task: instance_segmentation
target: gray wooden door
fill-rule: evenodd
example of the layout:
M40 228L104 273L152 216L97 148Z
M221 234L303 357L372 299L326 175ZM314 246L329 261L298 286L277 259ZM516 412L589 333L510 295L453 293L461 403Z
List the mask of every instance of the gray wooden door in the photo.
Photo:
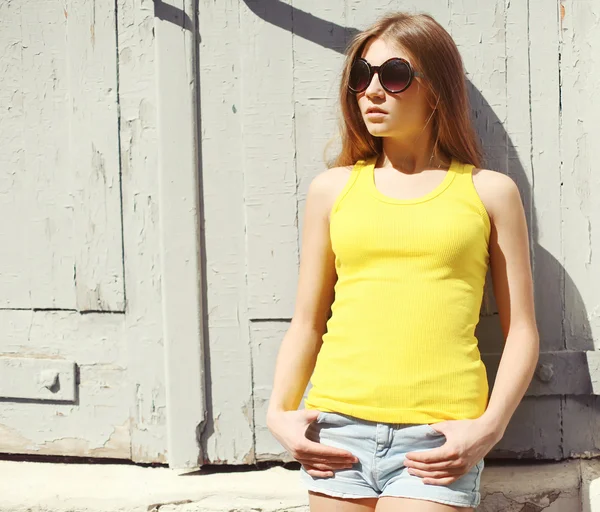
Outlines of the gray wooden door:
M591 226L599 211L592 200L600 185L592 176L589 142L599 129L592 119L598 114L583 67L593 74L594 83L600 79L596 64L600 36L591 30L592 2L563 5L550 1L510 2L495 0L483 7L474 0L443 2L333 0L329 1L226 0L200 4L203 159L212 415L204 440L210 459L231 462L288 458L265 427L264 420L277 350L291 318L295 294L304 200L309 181L324 168L322 152L335 130L337 85L347 38L385 12L399 10L430 12L454 36L464 60L476 124L488 157L487 167L508 173L519 185L527 214L531 238L536 303L542 350L538 372L506 433L490 457L559 458L595 450L597 358L593 332L598 330L598 287L593 285L598 266L592 255L599 238ZM492 388L503 344L490 277L477 333Z
M0 452L130 457L130 414L127 394L125 338L122 324L125 302L120 183L115 17L114 4L98 4L92 9L86 3L49 1L0 2L0 102L2 106L0 166L1 170L0 221L0 313L3 339L0 351L0 433Z
M196 430L204 420L198 260L197 156L195 152L195 89L189 87L188 67L194 60L195 31L182 30L182 19L156 18L153 2L103 2L71 0L21 0L0 3L0 264L0 453L120 458L141 462L166 462L175 467L194 467L201 464ZM174 71L167 66L175 60L163 58L173 53L181 57ZM157 101L157 87L167 90L166 101ZM183 5L175 5L169 13L184 13ZM186 123L185 112L194 122Z

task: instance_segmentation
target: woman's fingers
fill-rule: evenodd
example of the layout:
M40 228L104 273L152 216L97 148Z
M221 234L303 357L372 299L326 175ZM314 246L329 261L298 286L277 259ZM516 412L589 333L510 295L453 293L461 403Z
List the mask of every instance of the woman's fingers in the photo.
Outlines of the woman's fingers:
M297 460L301 459L316 462L347 463L353 463L357 462L355 456L350 452L309 440L306 438L297 450L299 457L296 457Z
M322 478L331 477L335 474L334 473L333 471L325 470L321 470L314 467L314 466L303 464L303 466L307 473L312 476Z
M350 463L332 463L328 461L324 462L315 462L312 460L308 460L302 459L304 460L298 460L304 467L309 466L318 470L329 471L333 470L348 469L354 466Z

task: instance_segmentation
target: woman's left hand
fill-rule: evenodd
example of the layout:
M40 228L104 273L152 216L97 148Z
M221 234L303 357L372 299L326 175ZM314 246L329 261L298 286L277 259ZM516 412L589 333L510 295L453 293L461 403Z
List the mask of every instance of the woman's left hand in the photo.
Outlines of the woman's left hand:
M446 443L440 447L427 450L407 453L404 464L410 474L423 478L423 484L447 485L457 480L464 475L484 457L502 437L498 431L480 418L465 420L452 420L436 423L429 426L446 436Z

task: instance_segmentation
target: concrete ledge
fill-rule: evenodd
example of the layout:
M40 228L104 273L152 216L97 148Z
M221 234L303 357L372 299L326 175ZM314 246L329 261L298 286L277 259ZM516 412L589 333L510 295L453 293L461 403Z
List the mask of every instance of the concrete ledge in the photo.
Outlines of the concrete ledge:
M126 511L163 512L285 512L308 512L308 495L301 485L297 471L278 467L263 470L210 473L203 471L188 472L121 464L76 464L0 461L0 512ZM600 460L575 460L553 463L497 465L492 461L487 462L482 477L482 502L477 512L522 512L526 511L569 512L600 512Z
M487 464L483 471L481 485L482 501L477 510L488 512L496 511L511 512L532 511L559 512L582 512L580 489L581 473L579 460L551 463L497 465Z
M298 472L279 467L256 471L203 474L199 471L189 472L160 468L113 464L76 464L0 461L0 512L43 512L100 511L105 512L128 511L162 511L257 511L272 512L284 510L308 510L306 492L299 485Z

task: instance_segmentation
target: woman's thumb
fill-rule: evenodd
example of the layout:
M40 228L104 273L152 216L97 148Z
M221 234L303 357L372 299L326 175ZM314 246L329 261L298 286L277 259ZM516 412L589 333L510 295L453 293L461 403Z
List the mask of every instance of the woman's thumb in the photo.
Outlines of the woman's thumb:
M315 421L318 417L321 412L321 411L314 409L305 409L305 417L308 421L309 423Z

